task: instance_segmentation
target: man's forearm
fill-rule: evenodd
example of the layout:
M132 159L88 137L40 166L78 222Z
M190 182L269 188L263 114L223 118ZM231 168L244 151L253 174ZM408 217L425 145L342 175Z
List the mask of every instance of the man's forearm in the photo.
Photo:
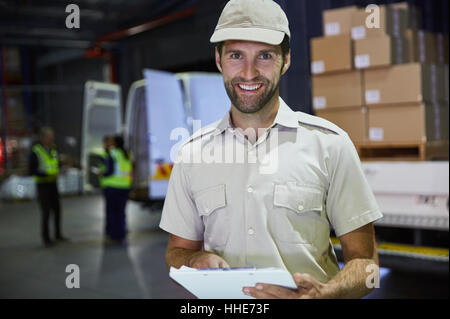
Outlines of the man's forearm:
M184 265L186 266L190 266L190 261L193 256L197 254L202 253L202 251L197 250L193 250L182 248L170 248L166 253L166 263L169 270L171 266L172 267L179 268Z
M369 265L376 265L378 270L378 264L372 259L353 259L347 263L339 273L327 283L327 287L326 298L341 298L345 299L356 298L361 298L369 294L372 290L371 288L367 287L366 280L371 273L366 271Z

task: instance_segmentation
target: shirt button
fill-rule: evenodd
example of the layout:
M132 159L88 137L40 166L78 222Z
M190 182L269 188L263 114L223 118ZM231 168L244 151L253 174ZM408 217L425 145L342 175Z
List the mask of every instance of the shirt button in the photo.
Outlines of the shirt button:
M251 193L255 190L251 187L248 187L247 189L248 193Z
M256 232L251 228L249 228L248 233L250 235L252 235Z
M304 209L304 206L300 204L299 206L298 204L298 210L301 211Z

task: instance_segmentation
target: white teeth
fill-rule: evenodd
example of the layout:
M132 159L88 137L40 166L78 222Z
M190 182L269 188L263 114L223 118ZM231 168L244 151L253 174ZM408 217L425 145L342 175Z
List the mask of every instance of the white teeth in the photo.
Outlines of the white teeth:
M259 89L261 86L261 84L257 85L249 85L239 84L239 87L244 90L253 91Z

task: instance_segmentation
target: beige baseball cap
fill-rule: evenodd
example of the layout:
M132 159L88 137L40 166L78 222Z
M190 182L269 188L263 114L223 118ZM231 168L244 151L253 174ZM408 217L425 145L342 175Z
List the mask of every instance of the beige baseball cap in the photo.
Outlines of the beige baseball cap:
M286 14L279 5L272 0L230 0L226 5L222 12L214 32L210 40L211 43L215 43L230 40L241 40L267 43L273 45L280 45L286 34L290 39L290 33L288 20Z

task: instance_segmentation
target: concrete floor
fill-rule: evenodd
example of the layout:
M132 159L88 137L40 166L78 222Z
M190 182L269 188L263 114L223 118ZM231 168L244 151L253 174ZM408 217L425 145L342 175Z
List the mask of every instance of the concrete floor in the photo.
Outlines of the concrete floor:
M139 204L131 202L127 205L128 245L123 247L103 246L103 202L101 196L93 196L62 198L63 214L63 233L70 238L70 242L59 244L51 248L45 248L41 245L39 232L40 216L36 202L10 203L0 203L0 298L156 298L167 299L192 298L194 297L169 279L165 264L164 257L167 240L167 234L157 228L160 215L141 208ZM372 293L368 298L448 298L448 277L402 272L394 272L384 269L382 273L381 288ZM67 289L65 283L68 275L65 271L68 264L77 264L80 269L80 289Z
M89 196L77 198L62 198L64 235L70 238L70 242L60 244L50 248L44 248L40 241L40 216L36 202L0 204L0 298L188 298L193 296L170 280L167 273L164 259L167 237L166 233L156 228L161 214L151 214L141 209L139 205L130 202L127 208L127 219L129 231L128 245L124 247L103 246L103 202L101 196ZM65 271L68 264L77 264L80 269L80 289L67 289L65 283L67 275Z

